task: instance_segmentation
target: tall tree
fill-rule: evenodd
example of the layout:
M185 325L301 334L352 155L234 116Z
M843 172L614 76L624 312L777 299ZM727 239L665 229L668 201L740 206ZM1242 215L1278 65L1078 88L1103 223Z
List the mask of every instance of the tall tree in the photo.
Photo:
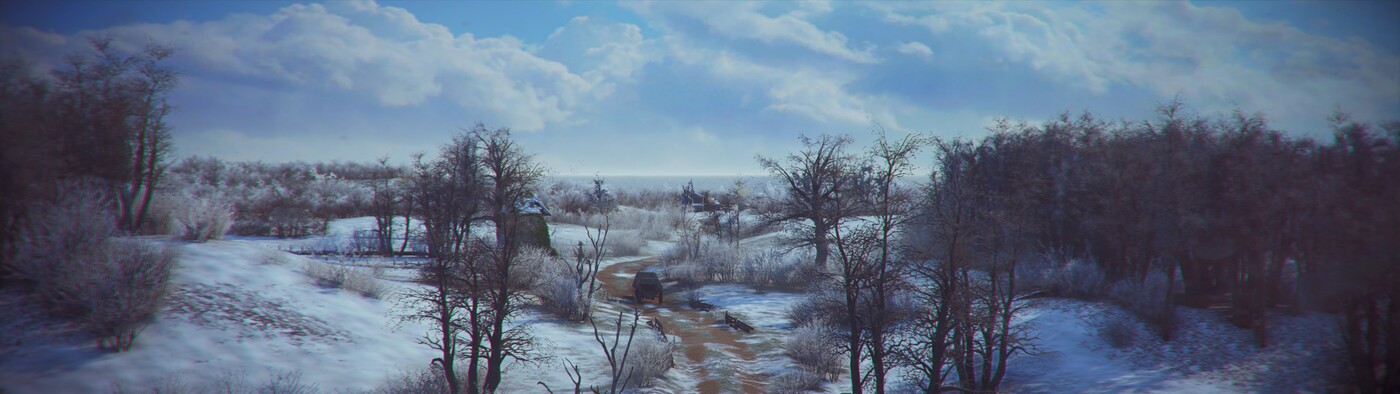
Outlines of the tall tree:
M915 133L891 142L882 129L877 131L876 140L866 154L871 158L868 184L874 185L874 193L868 194L866 203L872 215L860 224L874 235L866 240L875 244L868 278L864 278L868 301L863 310L867 340L865 345L870 355L872 384L878 394L885 392L886 376L893 365L891 339L895 327L904 317L894 301L904 287L906 268L903 251L896 246L912 217L913 196L899 180L913 174L913 158L925 144L924 139Z
M511 137L508 128L488 132L484 125L478 124L471 132L481 148L480 165L486 187L482 199L485 215L495 226L496 239L494 265L490 267L486 301L491 312L488 316L485 360L486 370L483 386L486 393L494 392L499 385L506 359L526 359L531 340L526 326L507 327L507 323L522 310L524 290L515 276L525 274L520 271L519 256L521 241L517 230L522 222L521 205L544 176L545 168L535 163L532 155L527 154Z
M406 295L408 314L407 319L430 323L431 331L420 342L442 353L434 361L443 369L450 388L454 394L464 387L473 394L478 390L477 364L485 336L483 321L487 311L484 301L485 277L482 268L490 266L489 245L475 240L471 234L472 224L480 218L481 185L475 140L466 135L459 135L441 149L437 159L425 162L422 155L416 156L406 194L415 201L415 214L424 225L430 263L420 269L420 280L430 286L425 289L408 291ZM467 382L459 382L456 372L457 359L467 360Z
M761 156L756 157L760 165L785 184L786 193L777 202L778 208L766 217L767 222L788 224L796 229L792 233L801 234L790 242L794 247L811 246L816 249L815 262L819 269L825 269L830 255L831 233L844 220L854 215L851 205L838 201L851 185L850 169L855 159L845 150L852 140L847 136L823 135L814 140L805 136L798 138L804 148L781 161ZM845 193L845 198L851 198L853 193Z

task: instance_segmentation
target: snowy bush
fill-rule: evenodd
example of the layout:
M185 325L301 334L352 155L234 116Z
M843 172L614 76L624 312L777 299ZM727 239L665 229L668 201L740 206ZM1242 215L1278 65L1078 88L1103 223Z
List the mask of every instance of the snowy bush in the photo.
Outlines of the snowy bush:
M396 376L391 377L385 382L367 393L378 394L435 394L450 393L442 368L436 364L431 364L428 368L415 371L405 371ZM456 372L459 382L466 382L466 368L459 368Z
M745 253L741 259L739 269L742 273L742 282L755 285L785 287L800 287L811 282L816 273L810 253L786 253L776 250L758 250Z
M295 237L323 232L323 224L331 219L367 215L371 193L364 180L385 176L397 176L396 170L385 170L376 165L351 163L278 163L242 162L224 163L208 158L190 158L171 167L161 185L162 189L202 198L206 197L205 190L214 190L225 197L236 213L230 231L235 234Z
M612 233L607 240L607 247L610 256L636 256L641 254L641 250L645 245L645 241L638 237L627 233Z
M528 273L529 284L528 291L535 296L544 308L565 318L573 318L585 316L591 303L587 298L587 286L579 286L580 274L570 261L550 256L542 251L521 253L526 257L521 259L522 266L520 272ZM601 283L596 283L593 297L603 297Z
M668 370L674 366L674 358L678 347L675 343L661 339L655 335L647 335L650 333L643 333L633 338L630 351L627 356L626 366L630 371L630 382L638 387L649 387Z
M99 339L100 347L122 351L129 350L141 328L151 320L164 302L169 292L169 279L177 261L177 255L172 249L147 243L143 241L126 239L113 239L108 241L103 254L82 269L89 272L90 277L83 286L88 309L88 319Z
M681 222L684 212L677 208L667 208L654 211L629 207L622 207L609 215L606 222L601 214L582 212L553 212L551 218L552 222L571 224L593 228L600 228L606 223L611 230L635 230L637 235L641 239L656 240L669 240L675 231L677 224Z
M739 272L738 267L744 251L740 248L727 243L717 242L711 239L702 239L698 246L698 254L693 250L687 252L685 243L677 243L662 254L661 259L665 263L666 277L689 283L737 282Z
M50 306L83 319L98 338L100 347L120 351L129 350L139 332L159 308L168 293L168 279L177 261L173 250L137 240L117 238L114 218L100 186L94 183L74 182L62 186L53 200L32 207L24 230L18 235L12 269L18 278L33 285L34 292Z
M562 276L542 280L537 286L532 289L534 294L544 308L566 318L580 315L585 311L578 291L577 282L573 279Z
M185 240L199 242L215 239L222 239L231 226L235 215L233 204L225 199L220 195L217 194L202 198L187 196L170 196L177 199L170 213L172 218L177 224L176 228L180 230L179 236Z
M96 185L73 183L62 187L54 200L32 206L26 224L16 239L11 269L18 278L32 283L37 294L51 305L67 308L74 307L85 308L87 301L83 293L85 286L95 279L93 273L85 268L87 263L104 255L108 239L117 235L114 213L106 203L101 189Z
M362 268L311 261L304 267L307 275L318 279L322 285L335 288L339 288L358 293L368 298L379 299L387 292L386 287L371 274L366 272Z
M666 241L671 239L676 230L678 224L682 222L684 211L678 208L672 207L652 211L638 210L633 211L644 213L631 227L638 230L639 236L643 239L657 240Z
M841 321L846 314L841 296L830 288L824 287L808 293L805 297L789 306L784 317L796 327L812 324L830 324Z
M827 379L833 379L842 372L842 357L834 350L838 347L835 341L835 332L826 325L813 323L797 326L787 340L785 344L785 353L804 369L812 372Z
M700 241L697 256L695 250L686 250L684 243L675 243L661 254L665 276L687 283L740 283L761 286L790 287L801 287L811 282L816 273L809 253L788 253L772 250L755 250L707 238Z
M820 387L822 382L822 378L821 374L803 368L799 368L782 373L772 378L768 388L768 392L778 394L797 394L817 391Z
M1053 276L1052 289L1061 296L1091 299L1097 298L1101 293L1105 276L1102 270L1093 262L1081 260L1073 260Z

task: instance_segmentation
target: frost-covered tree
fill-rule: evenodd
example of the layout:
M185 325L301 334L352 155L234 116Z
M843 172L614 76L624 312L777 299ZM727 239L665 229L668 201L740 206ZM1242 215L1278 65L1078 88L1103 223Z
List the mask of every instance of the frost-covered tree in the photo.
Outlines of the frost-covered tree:
M845 150L852 140L847 136L824 135L814 140L804 136L799 139L804 148L782 160L760 156L756 158L760 165L785 185L785 194L778 200L776 210L765 218L768 222L786 224L793 228L792 233L797 235L788 241L794 247L811 246L815 248L815 262L819 269L825 269L831 252L831 231L855 213L851 204L838 201L842 197L851 198L850 193L844 193L851 187L849 174L855 159Z

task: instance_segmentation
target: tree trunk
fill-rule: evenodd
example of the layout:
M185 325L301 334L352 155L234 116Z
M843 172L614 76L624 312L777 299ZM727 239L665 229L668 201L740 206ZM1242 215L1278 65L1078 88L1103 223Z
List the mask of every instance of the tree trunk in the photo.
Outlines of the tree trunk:
M851 380L851 394L862 394L860 359L861 357L860 320L858 316L858 296L847 290L846 299L847 297L846 307L848 326L848 332L849 364Z

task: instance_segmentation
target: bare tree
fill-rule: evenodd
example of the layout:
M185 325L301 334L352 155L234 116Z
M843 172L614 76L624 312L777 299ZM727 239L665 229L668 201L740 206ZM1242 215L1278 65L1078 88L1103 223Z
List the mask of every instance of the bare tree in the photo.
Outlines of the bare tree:
M520 218L518 205L544 173L511 139L507 130L488 131L479 124L456 137L442 149L438 161L424 162L421 156L416 158L410 190L418 216L424 225L432 263L424 269L424 278L432 287L408 298L419 308L408 316L433 323L434 333L424 343L444 353L436 362L442 364L450 379L455 380L453 360L462 359L467 362L466 382L453 382L453 387L465 387L468 393L494 392L499 385L504 365L508 360L529 361L533 359L534 341L527 327L507 325L525 306L523 299L528 276L518 272L520 249L515 230ZM472 224L490 220L496 227L494 241L472 235ZM478 376L483 363L486 376Z
M388 157L382 157L377 160L378 166L375 178L369 180L371 195L370 210L375 219L376 229L375 238L378 252L387 257L393 257L393 246L394 220L401 205L402 194L394 183L396 171L388 165Z
M723 229L722 234L728 237L731 245L738 245L740 239L744 237L742 218L743 211L747 208L750 193L744 180L736 179L721 197L721 205L724 216L721 225Z
M1024 168L1009 166L1001 157L1009 140L999 133L977 144L961 141L933 140L937 158L934 176L913 237L909 241L914 255L925 260L911 266L914 280L925 284L912 289L916 303L924 305L922 311L911 320L910 328L897 344L898 359L913 370L912 377L929 393L951 390L996 391L1005 375L1009 358L1016 353L1031 351L1030 338L1022 327L1012 323L1026 305L1023 291L1017 282L1017 265L1028 250L1035 229L1023 204L1004 193L1033 173ZM947 384L951 376L957 376L957 384ZM974 269L986 275L975 275Z
M155 44L148 45L137 53L123 54L113 47L111 38L100 37L89 40L92 52L68 57L66 67L53 72L56 82L51 104L57 131L53 136L62 170L70 175L99 177L109 182L117 204L118 225L125 232L137 232L145 220L155 188L166 168L172 151L170 127L164 120L174 108L168 104L168 95L178 82L178 74L161 63L174 54L171 48Z
M861 224L874 233L867 241L875 243L876 248L868 278L864 278L869 294L869 306L863 309L868 339L866 343L872 363L871 373L876 392L884 393L886 376L890 368L891 348L890 337L894 327L902 318L902 314L892 302L903 289L905 271L904 254L895 246L912 217L913 199L911 193L899 183L900 178L913 174L913 158L924 144L923 138L915 133L891 142L881 128L877 133L875 144L869 150L873 168L870 181L875 187L867 203L874 215Z
M832 229L837 251L837 263L839 270L829 274L842 296L843 315L841 321L845 326L845 331L837 334L843 341L840 348L848 357L848 366L851 378L851 392L855 394L862 393L865 386L861 368L866 357L864 351L869 340L867 316L861 310L870 303L868 287L878 254L875 232L869 227L861 227L844 232L839 228Z
M463 385L456 373L456 361L467 356L468 344L463 343L461 336L463 329L474 326L477 312L469 299L464 300L462 288L469 285L470 268L483 265L480 260L489 257L482 254L483 248L466 248L466 254L444 254L431 258L426 265L419 269L419 281L428 284L428 287L413 287L405 290L401 298L402 308L408 312L401 316L401 320L428 323L430 330L417 341L441 354L431 361L442 368L452 394L459 393Z
M633 309L632 314L632 319L625 344L621 343L620 335L623 330L622 324L624 312L620 311L614 326L614 333L611 346L604 339L604 335L599 333L596 321L590 320L595 340L600 346L608 362L610 369L610 379L609 388L606 392L612 394L623 392L631 382L633 368L627 364L640 315L640 311ZM617 352L620 345L622 353ZM595 387L594 391L599 392Z
M982 229L973 225L979 220L980 213L972 207L979 192L967 170L974 160L972 144L966 141L934 139L933 144L936 156L935 170L931 177L931 185L918 218L916 236L908 241L920 262L911 266L913 278L925 285L912 287L914 300L923 307L912 321L908 334L903 337L898 347L899 359L912 370L912 380L921 383L926 393L940 393L951 370L946 365L955 324L954 318L967 308L965 267L969 265L969 244Z
M531 341L526 326L507 327L506 323L519 313L523 305L524 289L515 280L519 251L521 244L517 231L521 223L520 205L543 177L545 169L533 161L511 137L508 128L489 132L479 123L471 132L481 149L480 160L481 172L486 185L482 198L485 217L494 223L496 236L494 264L488 271L485 301L490 312L486 317L485 355L486 371L483 386L485 392L494 392L499 385L506 359L527 360Z
M592 301L599 286L596 276L606 252L606 247L611 224L611 213L617 209L618 204L616 199L607 188L602 178L594 178L594 189L588 193L588 202L589 211L599 215L603 218L602 225L595 230L585 227L585 233L592 254L586 254L581 242L575 252L576 265L575 269L578 280L578 293L584 313L580 318L589 318L591 314Z
M786 193L778 202L778 208L765 219L771 223L785 223L797 228L794 232L801 235L790 242L794 247L813 246L816 250L816 265L821 269L825 269L830 253L830 233L845 219L852 215L847 206L837 201L848 186L848 169L854 160L844 149L852 142L848 136L836 136L824 135L815 140L805 137L799 137L803 147L801 151L790 155L783 161L757 156L758 163L786 185Z

